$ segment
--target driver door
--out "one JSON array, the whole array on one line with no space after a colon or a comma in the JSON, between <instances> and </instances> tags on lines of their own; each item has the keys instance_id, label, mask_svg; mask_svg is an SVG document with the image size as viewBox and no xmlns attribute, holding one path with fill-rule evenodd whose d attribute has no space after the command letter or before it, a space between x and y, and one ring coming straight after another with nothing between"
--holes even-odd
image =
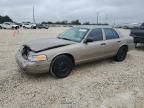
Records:
<instances>
[{"instance_id":1,"label":"driver door","mask_svg":"<svg viewBox=\"0 0 144 108\"><path fill-rule=\"evenodd\" d=\"M85 42L82 44L80 53L81 53L80 56L81 61L84 61L97 59L102 58L104 54L103 55L105 43L103 35L102 29L98 28L97 29L93 29L89 34L90 35L88 35L86 40L90 39L92 41L90 42Z\"/></svg>"}]
</instances>

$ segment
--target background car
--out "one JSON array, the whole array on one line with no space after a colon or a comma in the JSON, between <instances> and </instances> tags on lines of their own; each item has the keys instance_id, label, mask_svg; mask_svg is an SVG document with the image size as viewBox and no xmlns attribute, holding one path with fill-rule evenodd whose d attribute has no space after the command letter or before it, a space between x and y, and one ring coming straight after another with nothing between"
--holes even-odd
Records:
<instances>
[{"instance_id":1,"label":"background car","mask_svg":"<svg viewBox=\"0 0 144 108\"><path fill-rule=\"evenodd\" d=\"M126 24L119 25L116 27L120 28L127 29L135 29L140 28L141 24L142 23L128 23Z\"/></svg>"},{"instance_id":2,"label":"background car","mask_svg":"<svg viewBox=\"0 0 144 108\"><path fill-rule=\"evenodd\" d=\"M140 27L136 29L132 29L130 34L134 39L135 47L137 47L137 44L140 43L144 43L144 23L142 23Z\"/></svg>"},{"instance_id":3,"label":"background car","mask_svg":"<svg viewBox=\"0 0 144 108\"><path fill-rule=\"evenodd\" d=\"M54 76L58 78L63 78L68 76L71 72L74 66L81 63L92 61L99 59L112 57L117 61L124 61L127 55L127 52L134 48L133 38L129 36L124 36L113 28L105 26L95 26L97 27L89 26L83 26L81 27L74 27L67 30L58 37L56 38L47 38L34 40L24 44L18 51L16 55L16 60L18 64L21 68L23 70L26 72L35 74L49 72Z\"/></svg>"},{"instance_id":4,"label":"background car","mask_svg":"<svg viewBox=\"0 0 144 108\"><path fill-rule=\"evenodd\" d=\"M5 23L1 24L2 29L18 29L19 27L20 26L12 22L3 22Z\"/></svg>"},{"instance_id":5,"label":"background car","mask_svg":"<svg viewBox=\"0 0 144 108\"><path fill-rule=\"evenodd\" d=\"M36 28L41 29L48 29L49 28L48 24L36 24Z\"/></svg>"},{"instance_id":6,"label":"background car","mask_svg":"<svg viewBox=\"0 0 144 108\"><path fill-rule=\"evenodd\" d=\"M13 22L20 27L22 27L22 23L21 23Z\"/></svg>"},{"instance_id":7,"label":"background car","mask_svg":"<svg viewBox=\"0 0 144 108\"><path fill-rule=\"evenodd\" d=\"M22 27L23 25L23 28L28 29L36 29L36 24L32 23L23 23Z\"/></svg>"},{"instance_id":8,"label":"background car","mask_svg":"<svg viewBox=\"0 0 144 108\"><path fill-rule=\"evenodd\" d=\"M140 27L140 29L144 29L144 23L142 23Z\"/></svg>"}]
</instances>

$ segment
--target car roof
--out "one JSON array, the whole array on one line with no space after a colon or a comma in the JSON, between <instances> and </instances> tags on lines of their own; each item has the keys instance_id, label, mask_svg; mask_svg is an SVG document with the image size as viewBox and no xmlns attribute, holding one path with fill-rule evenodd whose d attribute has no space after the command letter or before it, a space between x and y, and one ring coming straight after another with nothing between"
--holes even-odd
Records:
<instances>
[{"instance_id":1,"label":"car roof","mask_svg":"<svg viewBox=\"0 0 144 108\"><path fill-rule=\"evenodd\" d=\"M105 25L81 25L79 26L75 26L73 27L84 28L89 29L102 28L113 28L111 26Z\"/></svg>"},{"instance_id":2,"label":"car roof","mask_svg":"<svg viewBox=\"0 0 144 108\"><path fill-rule=\"evenodd\" d=\"M5 22L2 24L16 24L13 22Z\"/></svg>"}]
</instances>

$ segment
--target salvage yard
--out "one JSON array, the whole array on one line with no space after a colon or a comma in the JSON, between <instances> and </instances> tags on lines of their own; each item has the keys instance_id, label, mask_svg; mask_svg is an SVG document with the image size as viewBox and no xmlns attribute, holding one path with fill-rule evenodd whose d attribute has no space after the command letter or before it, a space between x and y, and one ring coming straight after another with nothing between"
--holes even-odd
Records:
<instances>
[{"instance_id":1,"label":"salvage yard","mask_svg":"<svg viewBox=\"0 0 144 108\"><path fill-rule=\"evenodd\" d=\"M76 66L71 75L66 78L62 79L57 79L52 77L48 74L38 75L40 76L28 75L21 72L17 66L15 59L15 54L21 44L33 39L43 38L48 37L52 37L56 36L68 28L58 27L52 27L47 30L46 29L32 30L20 29L19 31L9 30L0 30L0 108L116 108L115 106L119 106L118 108L144 108L144 48L139 48L132 51L128 53L127 59L123 62L116 62L111 59L107 59L89 63ZM129 34L129 30L121 30L125 36Z\"/></svg>"}]
</instances>

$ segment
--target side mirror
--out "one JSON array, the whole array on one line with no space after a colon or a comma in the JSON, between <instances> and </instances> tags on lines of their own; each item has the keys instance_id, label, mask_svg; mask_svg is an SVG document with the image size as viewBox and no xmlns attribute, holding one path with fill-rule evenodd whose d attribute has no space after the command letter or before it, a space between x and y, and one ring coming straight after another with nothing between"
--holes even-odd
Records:
<instances>
[{"instance_id":1,"label":"side mirror","mask_svg":"<svg viewBox=\"0 0 144 108\"><path fill-rule=\"evenodd\" d=\"M92 42L93 42L93 38L87 37L89 38L85 39L84 43L87 43L85 44Z\"/></svg>"}]
</instances>

